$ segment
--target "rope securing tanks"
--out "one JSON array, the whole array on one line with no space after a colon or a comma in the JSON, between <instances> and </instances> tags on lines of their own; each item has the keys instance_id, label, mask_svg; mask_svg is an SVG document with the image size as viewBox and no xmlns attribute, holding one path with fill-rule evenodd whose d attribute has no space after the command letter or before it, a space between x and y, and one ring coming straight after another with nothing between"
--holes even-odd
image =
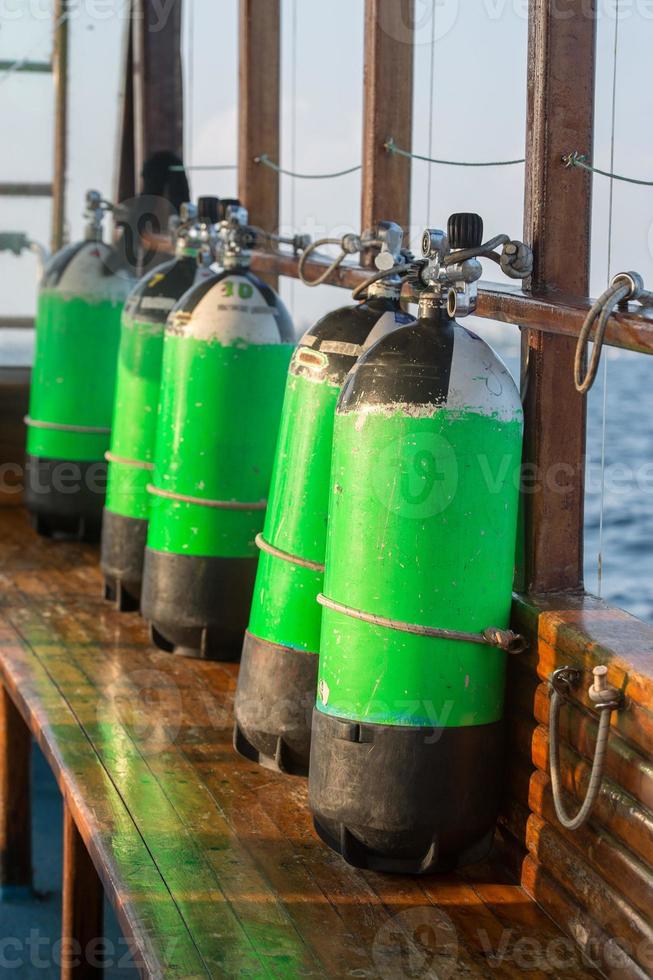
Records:
<instances>
[{"instance_id":1,"label":"rope securing tanks","mask_svg":"<svg viewBox=\"0 0 653 980\"><path fill-rule=\"evenodd\" d=\"M257 240L257 231L248 224L248 214L238 201L224 204L224 215L217 228L223 270L188 290L170 313L165 329L160 402L149 501L149 518L143 575L141 610L150 624L153 641L163 650L212 659L237 659L240 654L256 569L255 537L262 529L283 394L284 381L294 344L294 330L289 316L278 295L250 271L251 250Z\"/></svg>"},{"instance_id":2,"label":"rope securing tanks","mask_svg":"<svg viewBox=\"0 0 653 980\"><path fill-rule=\"evenodd\" d=\"M86 238L61 250L47 261L40 286L36 324L36 348L28 414L26 504L36 531L45 535L64 535L92 540L99 537L106 476L105 453L109 447L121 314L126 297L134 285L133 275L114 249L103 241L103 217L113 207L95 190L86 193Z\"/></svg>"},{"instance_id":3,"label":"rope securing tanks","mask_svg":"<svg viewBox=\"0 0 653 980\"><path fill-rule=\"evenodd\" d=\"M405 275L419 295L418 320L386 334L361 354L342 387L335 413L316 704L313 714L309 778L309 801L318 835L351 864L376 870L415 873L445 870L482 857L490 847L498 808L502 757L502 712L506 647L524 645L508 631L512 592L522 429L520 396L508 371L487 344L453 319L475 310L481 257L490 254L516 277L530 274L531 250L503 235L484 243L480 216L458 213L449 219L447 232L428 228L423 235L421 259L407 263ZM498 473L502 461L502 478L489 487L486 473Z\"/></svg>"}]
</instances>

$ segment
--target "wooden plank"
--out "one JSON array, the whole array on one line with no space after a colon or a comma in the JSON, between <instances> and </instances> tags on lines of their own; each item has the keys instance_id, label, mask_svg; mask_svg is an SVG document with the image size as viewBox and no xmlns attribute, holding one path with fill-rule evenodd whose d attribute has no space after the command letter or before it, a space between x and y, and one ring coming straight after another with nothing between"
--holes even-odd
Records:
<instances>
[{"instance_id":1,"label":"wooden plank","mask_svg":"<svg viewBox=\"0 0 653 980\"><path fill-rule=\"evenodd\" d=\"M429 892L422 883L389 879L384 895L385 903L375 893L380 876L371 876L367 910L350 898L361 889L361 876L316 842L306 818L299 821L288 805L293 798L305 808L305 785L303 781L271 780L257 767L251 767L253 775L244 782L258 788L253 798L242 785L234 796L234 762L230 747L230 726L226 723L218 741L205 745L204 720L206 706L199 694L207 691L184 682L185 669L176 661L175 682L184 701L184 718L191 718L198 735L190 738L184 721L172 748L163 748L147 755L147 764L189 829L198 823L196 813L203 813L206 826L219 833L224 831L222 814L229 818L234 803L238 813L251 816L246 834L241 821L238 835L244 846L254 826L262 833L271 857L255 851L256 864L272 876L275 894L283 901L289 890L288 917L319 950L322 962L345 972L347 964L370 969L364 954L387 921L402 933L404 918L396 916L421 893L428 905ZM453 882L430 891L432 904L453 905L459 938L458 964L476 976L491 976L483 967L489 941L499 943L505 928L468 884ZM97 617L83 599L65 609L53 607L47 618L50 630L65 640L66 656L90 676L94 686L102 684L103 663L93 654L92 636L106 649L115 635L111 616ZM252 907L240 897L234 883L241 879L263 899L262 885L252 882L238 855L233 829L228 841L229 863L219 862L221 887L229 886L230 865L236 878L226 893L247 928L251 928ZM207 780L220 815L213 814L210 803L200 796L195 799L192 789L193 772L176 750L183 747L197 761L197 751L206 752ZM509 979L522 975L513 961L527 932L512 929L508 943L502 946L502 975ZM299 860L314 881L293 882L287 870ZM424 926L446 918L434 910L421 913ZM121 630L137 638L143 631L137 620ZM338 910L331 929L325 931L326 909ZM122 699L129 699L129 679L120 684ZM504 902L510 896L522 891L514 886L503 890ZM296 894L306 895L306 902L297 912ZM296 859L283 853L290 843L295 847ZM77 696L83 691L83 680L75 676ZM343 924L353 943L338 935ZM193 827L193 835L202 840L202 828ZM139 661L136 647L131 657L134 667ZM170 658L155 657L155 663L170 663ZM545 918L539 924L553 933ZM276 824L281 834L274 834L271 824ZM218 664L205 673L209 679ZM406 932L405 942L408 947L411 938ZM534 972L534 979L547 974ZM139 770L130 767L134 777ZM281 945L278 935L274 945ZM121 752L123 765L127 757Z\"/></svg>"},{"instance_id":2,"label":"wooden plank","mask_svg":"<svg viewBox=\"0 0 653 980\"><path fill-rule=\"evenodd\" d=\"M591 827L604 827L644 864L653 867L653 813L639 804L620 787L604 777L591 817ZM541 771L548 781L549 763L548 730L539 725L533 729L531 725L511 719L511 736L513 740L518 737L523 749L513 762L512 771L518 774L522 788L520 802L528 802L528 791L523 788L528 783L524 778L524 771L531 775L532 770L523 768L531 764ZM568 806L578 808L587 790L591 766L588 762L563 743L560 748L561 785L569 797Z\"/></svg>"},{"instance_id":3,"label":"wooden plank","mask_svg":"<svg viewBox=\"0 0 653 980\"><path fill-rule=\"evenodd\" d=\"M623 689L626 696L641 705L653 705L653 681L650 652L653 645L653 627L625 611L614 607L593 595L551 595L553 596L517 597L512 614L521 627L535 641L525 659L534 666L538 664L540 647L545 646L554 649L571 662L589 668L604 663L611 665L619 687L625 679L628 685Z\"/></svg>"},{"instance_id":4,"label":"wooden plank","mask_svg":"<svg viewBox=\"0 0 653 980\"><path fill-rule=\"evenodd\" d=\"M650 669L650 652L653 641L653 627L595 597L581 594L541 596L519 599L514 603L513 616L516 627L532 639L530 650L520 657L520 666L547 682L553 670L565 664L576 666L586 671L586 683L570 695L573 702L586 703L586 689L589 685L592 668L600 664L609 665L608 681L623 692L626 698L626 709L612 714L612 728L649 761L653 761L653 680Z\"/></svg>"},{"instance_id":5,"label":"wooden plank","mask_svg":"<svg viewBox=\"0 0 653 980\"><path fill-rule=\"evenodd\" d=\"M0 683L0 900L29 892L32 884L31 815L31 780L30 776L31 746L30 733L3 686Z\"/></svg>"},{"instance_id":6,"label":"wooden plank","mask_svg":"<svg viewBox=\"0 0 653 980\"><path fill-rule=\"evenodd\" d=\"M283 900L289 888L306 896L310 916L298 914L291 903L289 914L298 921L302 934L320 949L323 961L334 965L343 954L345 961L365 969L364 951L388 921L395 932L404 930L402 911L413 905L420 892L434 910L418 910L418 917L425 928L447 920L434 906L453 907L460 945L457 952L459 968L469 970L474 976L490 976L483 967L490 947L500 951L502 975L508 978L521 976L520 966L513 964L523 942L533 935L535 924L545 952L547 930L550 941L558 934L543 914L532 916L522 930L506 915L503 920L488 910L472 885L450 880L441 886L407 879L388 878L383 901L376 893L383 876L363 876L370 886L365 907L351 897L360 894L362 876L316 842L308 820L299 820L288 804L294 799L300 808L306 808L306 786L301 780L270 779L256 767L233 796L234 770L230 750L230 726L226 725L224 736L206 748L207 774L212 794L229 816L232 799L239 814L244 812L252 817L249 826L258 827L272 850L270 865L276 859L282 867L271 871L278 896ZM349 936L356 937L352 947L337 936L338 925L325 933L324 896L328 896ZM494 897L496 907L510 903L511 908L527 901L521 889L513 884L496 890ZM189 703L187 698L192 692L184 686L181 690L186 711L201 729L206 706L201 697ZM75 605L74 620L89 632L96 631L101 621L90 617L90 611L81 612L81 603ZM300 862L311 877L311 886L291 883L288 868ZM167 752L156 754L164 780L166 770L178 772ZM547 976L546 952L542 953L542 972L533 971L533 978ZM191 748L182 730L177 737L175 745ZM284 853L288 843L295 847L295 861ZM190 804L177 789L176 794L183 809ZM585 969L577 973L570 967L567 976L587 976ZM204 739L191 745L194 759ZM318 885L320 899L316 906L313 889ZM266 866L266 859L257 854L257 865ZM353 960L353 949L360 950L361 959ZM270 821L282 833L273 836ZM98 669L95 658L88 657L92 668ZM244 843L247 836L240 825L239 834ZM408 948L411 937L406 931L405 942ZM107 621L107 640L112 628ZM187 788L189 779L180 776ZM175 682L182 684L179 671ZM388 971L397 964L388 962Z\"/></svg>"},{"instance_id":7,"label":"wooden plank","mask_svg":"<svg viewBox=\"0 0 653 980\"><path fill-rule=\"evenodd\" d=\"M51 62L27 61L21 61L17 65L15 61L2 59L0 62L0 71L4 72L10 70L17 73L37 73L48 74L52 73L53 68Z\"/></svg>"},{"instance_id":8,"label":"wooden plank","mask_svg":"<svg viewBox=\"0 0 653 980\"><path fill-rule=\"evenodd\" d=\"M591 155L593 128L596 17L594 0L568 0L564 17L546 0L531 0L529 7L528 90L524 240L534 248L533 287L539 290L561 290L585 297L589 290L591 202L591 180L588 174L579 175L564 167L561 158L570 142ZM581 587L583 578L583 524L585 429L585 399L576 392L572 373L575 345L571 340L528 330L522 336L522 366L525 425L524 462L536 474L538 492L524 494L524 542L520 589L543 592ZM564 479L551 481L553 472L563 475Z\"/></svg>"},{"instance_id":9,"label":"wooden plank","mask_svg":"<svg viewBox=\"0 0 653 980\"><path fill-rule=\"evenodd\" d=\"M132 949L135 961L144 974L188 980L207 977L207 973L176 906L158 872L131 816L68 705L41 664L18 640L14 631L5 620L0 619L0 677L37 741L51 767L82 836Z\"/></svg>"},{"instance_id":10,"label":"wooden plank","mask_svg":"<svg viewBox=\"0 0 653 980\"><path fill-rule=\"evenodd\" d=\"M68 94L69 0L55 0L54 9L55 35L54 33L53 72L55 95L54 120L54 147L52 205L51 247L52 254L64 246L67 166L68 118Z\"/></svg>"},{"instance_id":11,"label":"wooden plank","mask_svg":"<svg viewBox=\"0 0 653 980\"><path fill-rule=\"evenodd\" d=\"M68 807L64 804L63 847L62 930L61 959L61 980L95 980L103 975L101 960L101 943L103 935L103 908L104 894L102 885Z\"/></svg>"},{"instance_id":12,"label":"wooden plank","mask_svg":"<svg viewBox=\"0 0 653 980\"><path fill-rule=\"evenodd\" d=\"M506 960L515 964L522 977L540 969L549 977L560 974L562 964L559 959L561 940L559 929L543 910L529 898L522 887L515 887L508 874L499 872L491 865L476 865L463 874L465 878L470 880L475 891L486 907L491 910L502 925L502 931L492 936L491 932L482 936L483 947L493 969L504 969ZM592 971L584 961L581 951L574 942L568 941L565 946L564 976L570 980L586 976L591 972L598 977L598 971ZM496 846L497 858L505 858L505 849Z\"/></svg>"},{"instance_id":13,"label":"wooden plank","mask_svg":"<svg viewBox=\"0 0 653 980\"><path fill-rule=\"evenodd\" d=\"M604 767L605 775L653 813L653 766L651 758L644 756L617 734L618 730L615 724L608 744ZM586 706L583 690L577 698L562 707L559 720L559 738L588 760L593 758L598 728L598 716L595 710ZM550 687L548 683L532 683L525 676L523 681L509 693L508 710L513 715L518 714L529 721L533 720L548 730L550 703Z\"/></svg>"},{"instance_id":14,"label":"wooden plank","mask_svg":"<svg viewBox=\"0 0 653 980\"><path fill-rule=\"evenodd\" d=\"M389 152L384 147L390 136L403 148L410 151L412 143L414 22L414 0L365 0L365 24L363 134L361 229L373 229L381 219L394 221L407 230L410 223L411 160ZM370 264L372 255L364 257L364 264Z\"/></svg>"},{"instance_id":15,"label":"wooden plank","mask_svg":"<svg viewBox=\"0 0 653 980\"><path fill-rule=\"evenodd\" d=\"M628 953L621 948L613 937L599 926L588 912L577 905L563 888L552 878L550 874L529 855L523 862L523 882L526 890L561 927L564 933L572 938L586 954L589 962L605 976L620 980L650 980L650 972L642 970ZM560 972L556 975L564 976L567 951L558 946L556 952L564 958L558 960Z\"/></svg>"},{"instance_id":16,"label":"wooden plank","mask_svg":"<svg viewBox=\"0 0 653 980\"><path fill-rule=\"evenodd\" d=\"M131 716L131 727L120 722L120 698L129 699L130 684L116 681L103 690L93 685L78 664L86 650L92 654L85 662L91 666L96 655L76 623L70 622L74 638L69 639L28 609L12 612L11 617L37 657L43 662L64 698L74 702L77 721L105 768L130 813L147 815L138 825L148 851L193 938L209 976L285 977L289 964L301 968L301 959L289 951L287 923L278 923L256 947L253 938L258 935L251 908L245 921L236 915L211 862L214 848L221 851L229 842L214 832L211 798L205 792L192 810L187 809L183 821L167 794L172 793L177 802L194 782L191 771L185 775L173 743L167 754L167 776L165 788L158 779L159 763L154 761L160 755L165 758L167 748L175 735L168 736L164 727L154 729L154 741L148 741L149 724L143 725L138 716L141 691L137 686L132 697L136 714ZM176 701L174 688L165 683L163 671L147 671L140 681L153 691L160 683L159 706L168 698L168 711L182 708ZM225 867L230 864L237 880L236 854L227 849ZM271 937L277 936L274 948L268 948Z\"/></svg>"},{"instance_id":17,"label":"wooden plank","mask_svg":"<svg viewBox=\"0 0 653 980\"><path fill-rule=\"evenodd\" d=\"M543 952L528 963L533 980L549 976L547 950L562 937L519 887L491 866L433 880L366 874L350 867L315 838L307 806L305 781L278 776L238 758L230 745L237 666L175 658L150 648L141 618L121 615L99 598L97 552L84 544L41 541L29 532L25 523L0 511L0 576L10 575L4 611L22 639L0 619L0 675L46 751L74 820L145 973L175 977L236 975L286 977L396 976L412 954L425 955L415 946L414 927L452 923L457 945L455 976L519 978L522 948L535 938ZM569 978L595 977L595 972L570 960ZM179 944L163 968L167 937L180 937ZM442 949L435 949L433 962L445 966Z\"/></svg>"},{"instance_id":18,"label":"wooden plank","mask_svg":"<svg viewBox=\"0 0 653 980\"><path fill-rule=\"evenodd\" d=\"M224 947L230 935L238 937L244 951L250 947L262 959L263 965L254 957L222 958L214 966L228 972L241 968L259 970L281 979L288 975L319 976L322 972L286 914L280 909L276 894L252 862L244 846L227 823L220 803L202 782L181 749L207 737L198 726L202 708L201 694L207 687L188 672L179 672L174 681L160 670L143 668L123 675L106 690L107 679L105 666L94 653L98 641L109 650L116 631L112 624L98 616L85 600L77 601L73 620L55 607L47 619L50 629L65 647L65 664L56 674L75 687L80 719L110 771L116 746L120 745L120 766L129 765L131 780L123 786L127 794L133 781L149 787L153 805L174 841L150 843L153 854L171 867L187 868L192 874L192 888L214 894L213 903L188 911L188 921L208 947L204 957L210 963L214 931L219 930ZM111 715L107 694L119 705L124 700L138 706L141 702L143 684L157 693L159 709L175 727L169 737L158 728L159 737L148 738L149 727L140 725L136 713ZM137 620L133 632L142 642L131 648L134 666L142 659L143 623ZM182 871L168 876L171 893L178 894L177 877ZM108 707L97 719L98 696ZM164 850L179 852L179 859L165 858ZM105 735L108 724L112 727L110 742ZM194 697L198 703L195 710L189 702ZM130 623L125 630L131 640Z\"/></svg>"},{"instance_id":19,"label":"wooden plank","mask_svg":"<svg viewBox=\"0 0 653 980\"><path fill-rule=\"evenodd\" d=\"M517 324L554 335L576 339L592 302L589 298L571 296L563 293L527 293L509 284L493 283L481 280L476 315L510 325ZM653 353L653 311L630 303L628 310L620 310L611 316L606 329L605 345L649 354ZM279 275L297 279L297 259L290 254L254 252L252 270L265 275ZM326 281L330 285L352 290L368 277L369 272L362 267L349 264L335 271ZM306 273L311 279L324 271L329 263L310 259L306 262ZM405 286L402 295L406 303L415 302L415 297Z\"/></svg>"},{"instance_id":20,"label":"wooden plank","mask_svg":"<svg viewBox=\"0 0 653 980\"><path fill-rule=\"evenodd\" d=\"M653 906L653 874L650 866L637 857L620 841L596 821L575 831L570 831L560 825L556 817L551 790L550 779L547 774L537 770L531 772L524 767L513 773L509 788L513 798L506 802L505 811L510 814L517 806L522 812L521 823L525 842L527 821L530 812L545 820L572 846L578 851L584 861L608 884L618 892L636 909L646 917ZM575 803L567 795L566 801L570 809Z\"/></svg>"},{"instance_id":21,"label":"wooden plank","mask_svg":"<svg viewBox=\"0 0 653 980\"><path fill-rule=\"evenodd\" d=\"M590 868L576 849L564 840L552 825L535 814L529 814L526 831L526 844L534 859L559 881L580 907L591 912L593 918L600 923L608 934L617 938L617 942L632 953L634 959L644 968L653 967L653 930L650 924L650 913L645 919L615 890L606 883L603 877Z\"/></svg>"},{"instance_id":22,"label":"wooden plank","mask_svg":"<svg viewBox=\"0 0 653 980\"><path fill-rule=\"evenodd\" d=\"M432 876L420 879L367 873L363 875L343 864L337 856L316 844L314 834L308 821L297 821L287 804L288 793L292 792L301 804L305 804L305 786L297 779L290 788L279 780L265 780L256 791L256 797L263 810L279 829L286 840L293 842L301 861L313 880L337 908L348 932L362 948L374 945L375 937L391 930L403 936L402 945L386 950L388 976L399 975L398 959L414 939L414 934L436 935L441 946L451 935L449 920L455 924L458 975L493 976L499 967L503 978L523 977L519 961L519 949L537 934L543 952L540 969L533 967L533 979L550 975L544 953L548 941L560 935L548 918L529 901L521 888L493 863L473 867L464 875ZM480 876L495 883L491 908L480 893L478 883ZM532 913L521 922L515 920L515 914L523 905L532 906ZM361 901L351 902L351 896L361 894L362 879L366 887L364 916ZM582 968L577 974L571 966L567 977L588 976ZM445 954L439 964L445 976L449 964ZM493 952L499 962L493 963Z\"/></svg>"},{"instance_id":23,"label":"wooden plank","mask_svg":"<svg viewBox=\"0 0 653 980\"><path fill-rule=\"evenodd\" d=\"M553 335L577 340L581 328L593 301L584 295L572 295L565 292L543 293L535 290L530 294L514 286L480 281L476 315L509 324L517 324ZM653 310L631 302L626 308L617 310L608 320L604 341L606 345L649 354L653 353ZM571 378L571 366L567 365L563 370L568 370Z\"/></svg>"},{"instance_id":24,"label":"wooden plank","mask_svg":"<svg viewBox=\"0 0 653 980\"><path fill-rule=\"evenodd\" d=\"M14 329L34 329L35 323L34 317L26 316L0 316L0 329L8 327Z\"/></svg>"},{"instance_id":25,"label":"wooden plank","mask_svg":"<svg viewBox=\"0 0 653 980\"><path fill-rule=\"evenodd\" d=\"M277 232L279 224L279 174L255 161L264 154L277 163L280 159L280 63L281 23L280 0L240 0L239 114L238 173L238 196L248 210L251 223L267 231ZM279 284L276 275L268 275L265 280L274 288Z\"/></svg>"},{"instance_id":26,"label":"wooden plank","mask_svg":"<svg viewBox=\"0 0 653 980\"><path fill-rule=\"evenodd\" d=\"M0 196L29 197L51 197L53 194L53 186L51 183L39 182L19 182L15 181L7 182L0 182Z\"/></svg>"}]
</instances>

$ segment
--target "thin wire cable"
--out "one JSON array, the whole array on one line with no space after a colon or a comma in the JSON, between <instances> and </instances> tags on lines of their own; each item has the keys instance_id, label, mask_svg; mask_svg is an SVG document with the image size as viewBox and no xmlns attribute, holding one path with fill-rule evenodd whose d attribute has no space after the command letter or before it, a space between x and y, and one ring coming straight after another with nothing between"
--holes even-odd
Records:
<instances>
[{"instance_id":1,"label":"thin wire cable","mask_svg":"<svg viewBox=\"0 0 653 980\"><path fill-rule=\"evenodd\" d=\"M433 155L433 149L434 97L435 57L435 35L436 13L436 0L432 0L431 50L430 53L430 81L428 139L429 156ZM427 170L427 201L426 226L430 223L431 205L432 171L430 165Z\"/></svg>"},{"instance_id":2,"label":"thin wire cable","mask_svg":"<svg viewBox=\"0 0 653 980\"><path fill-rule=\"evenodd\" d=\"M601 445L601 476L598 550L597 561L597 594L601 598L603 585L605 490L606 451L607 447L607 403L608 381L608 359L606 355L603 360L602 434ZM613 58L611 128L610 171L614 173L615 155L616 107L618 64L619 10L619 0L616 0ZM607 281L610 282L612 277L612 255L614 200L614 176L610 176L609 189L607 267Z\"/></svg>"},{"instance_id":3,"label":"thin wire cable","mask_svg":"<svg viewBox=\"0 0 653 980\"><path fill-rule=\"evenodd\" d=\"M408 151L398 146L392 137L389 137L384 145L386 150L390 153L413 159L421 160L432 164L462 167L496 167L517 165L525 163L525 158L496 161L459 161L434 158Z\"/></svg>"},{"instance_id":4,"label":"thin wire cable","mask_svg":"<svg viewBox=\"0 0 653 980\"><path fill-rule=\"evenodd\" d=\"M72 12L69 8L58 18L51 30L36 43L29 48L25 55L18 59L0 74L0 84L3 84L5 81L26 64L33 53L40 48L44 40L49 37L53 40L58 29L70 18Z\"/></svg>"},{"instance_id":5,"label":"thin wire cable","mask_svg":"<svg viewBox=\"0 0 653 980\"><path fill-rule=\"evenodd\" d=\"M387 152L437 165L464 167L500 167L521 164L525 162L525 158L499 161L459 161L438 159L410 152L397 146L393 138L389 138L384 145ZM284 168L269 158L267 154L262 154L255 158L255 162L269 168L282 175L296 179L315 180L320 180L337 178L357 172L363 168L361 164L333 172L310 174ZM232 170L237 169L237 165L200 165L187 168L194 170ZM176 170L180 167L174 167L170 169Z\"/></svg>"},{"instance_id":6,"label":"thin wire cable","mask_svg":"<svg viewBox=\"0 0 653 980\"><path fill-rule=\"evenodd\" d=\"M280 174L298 179L315 179L317 180L335 178L347 175L362 170L362 164L334 172L319 174L312 174L300 173L283 168L269 158L266 153L255 158L255 162L265 166Z\"/></svg>"},{"instance_id":7,"label":"thin wire cable","mask_svg":"<svg viewBox=\"0 0 653 980\"><path fill-rule=\"evenodd\" d=\"M562 159L567 167L574 167L583 169L591 173L600 175L616 181L624 182L641 186L653 186L653 181L630 177L625 175L618 174L613 171L607 171L588 163L584 155L574 151L573 152L563 155Z\"/></svg>"}]
</instances>

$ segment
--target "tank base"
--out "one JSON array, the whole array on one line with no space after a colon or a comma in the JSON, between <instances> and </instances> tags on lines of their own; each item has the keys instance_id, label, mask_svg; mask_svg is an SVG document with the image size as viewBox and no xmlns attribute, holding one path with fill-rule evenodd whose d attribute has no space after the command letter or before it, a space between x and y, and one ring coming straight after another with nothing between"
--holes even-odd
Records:
<instances>
[{"instance_id":1,"label":"tank base","mask_svg":"<svg viewBox=\"0 0 653 980\"><path fill-rule=\"evenodd\" d=\"M152 641L159 649L180 655L220 661L235 661L240 658L243 634L247 625L257 565L257 558L228 558L174 554L146 548L144 566L141 605L142 616L149 622Z\"/></svg>"},{"instance_id":2,"label":"tank base","mask_svg":"<svg viewBox=\"0 0 653 980\"><path fill-rule=\"evenodd\" d=\"M111 512L105 508L103 515L101 549L101 567L104 578L104 598L113 603L120 612L131 612L139 610L143 569L144 553L146 545L148 524L146 520L128 517Z\"/></svg>"},{"instance_id":3,"label":"tank base","mask_svg":"<svg viewBox=\"0 0 653 980\"><path fill-rule=\"evenodd\" d=\"M316 708L313 714L309 785L309 803L318 836L354 867L385 872L407 874L445 873L485 858L491 849L499 806L503 764L503 723L449 728L410 727L360 723L328 715Z\"/></svg>"},{"instance_id":4,"label":"tank base","mask_svg":"<svg viewBox=\"0 0 653 980\"><path fill-rule=\"evenodd\" d=\"M311 718L317 682L318 655L261 639L246 631L244 642L235 701L234 747L240 755L269 769L292 775L307 776L310 752Z\"/></svg>"},{"instance_id":5,"label":"tank base","mask_svg":"<svg viewBox=\"0 0 653 980\"><path fill-rule=\"evenodd\" d=\"M26 459L25 502L33 528L40 536L95 542L100 538L107 474L107 464L103 461L73 461L28 455Z\"/></svg>"}]
</instances>

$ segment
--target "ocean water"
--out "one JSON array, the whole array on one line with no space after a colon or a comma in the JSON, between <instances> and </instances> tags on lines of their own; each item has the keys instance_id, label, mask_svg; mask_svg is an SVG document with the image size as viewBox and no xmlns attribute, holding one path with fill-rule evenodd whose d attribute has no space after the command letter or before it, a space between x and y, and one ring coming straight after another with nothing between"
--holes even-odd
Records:
<instances>
[{"instance_id":1,"label":"ocean water","mask_svg":"<svg viewBox=\"0 0 653 980\"><path fill-rule=\"evenodd\" d=\"M589 591L653 624L653 357L612 348L604 348L596 381L588 397L585 514L585 587ZM516 379L519 375L519 350L518 331L498 324L486 326L476 320L473 327L499 352ZM601 572L599 577L599 555L602 555Z\"/></svg>"},{"instance_id":2,"label":"ocean water","mask_svg":"<svg viewBox=\"0 0 653 980\"><path fill-rule=\"evenodd\" d=\"M585 588L653 624L653 357L605 347L596 383L589 396L586 474ZM519 331L516 327L486 323L476 318L469 324L499 352L516 379L519 375ZM0 335L0 366L30 364L33 356L33 332L26 330L1 330ZM605 468L602 464L604 391L605 397ZM601 582L598 574L599 552L602 556ZM607 387L604 387L604 365L607 369Z\"/></svg>"}]
</instances>

